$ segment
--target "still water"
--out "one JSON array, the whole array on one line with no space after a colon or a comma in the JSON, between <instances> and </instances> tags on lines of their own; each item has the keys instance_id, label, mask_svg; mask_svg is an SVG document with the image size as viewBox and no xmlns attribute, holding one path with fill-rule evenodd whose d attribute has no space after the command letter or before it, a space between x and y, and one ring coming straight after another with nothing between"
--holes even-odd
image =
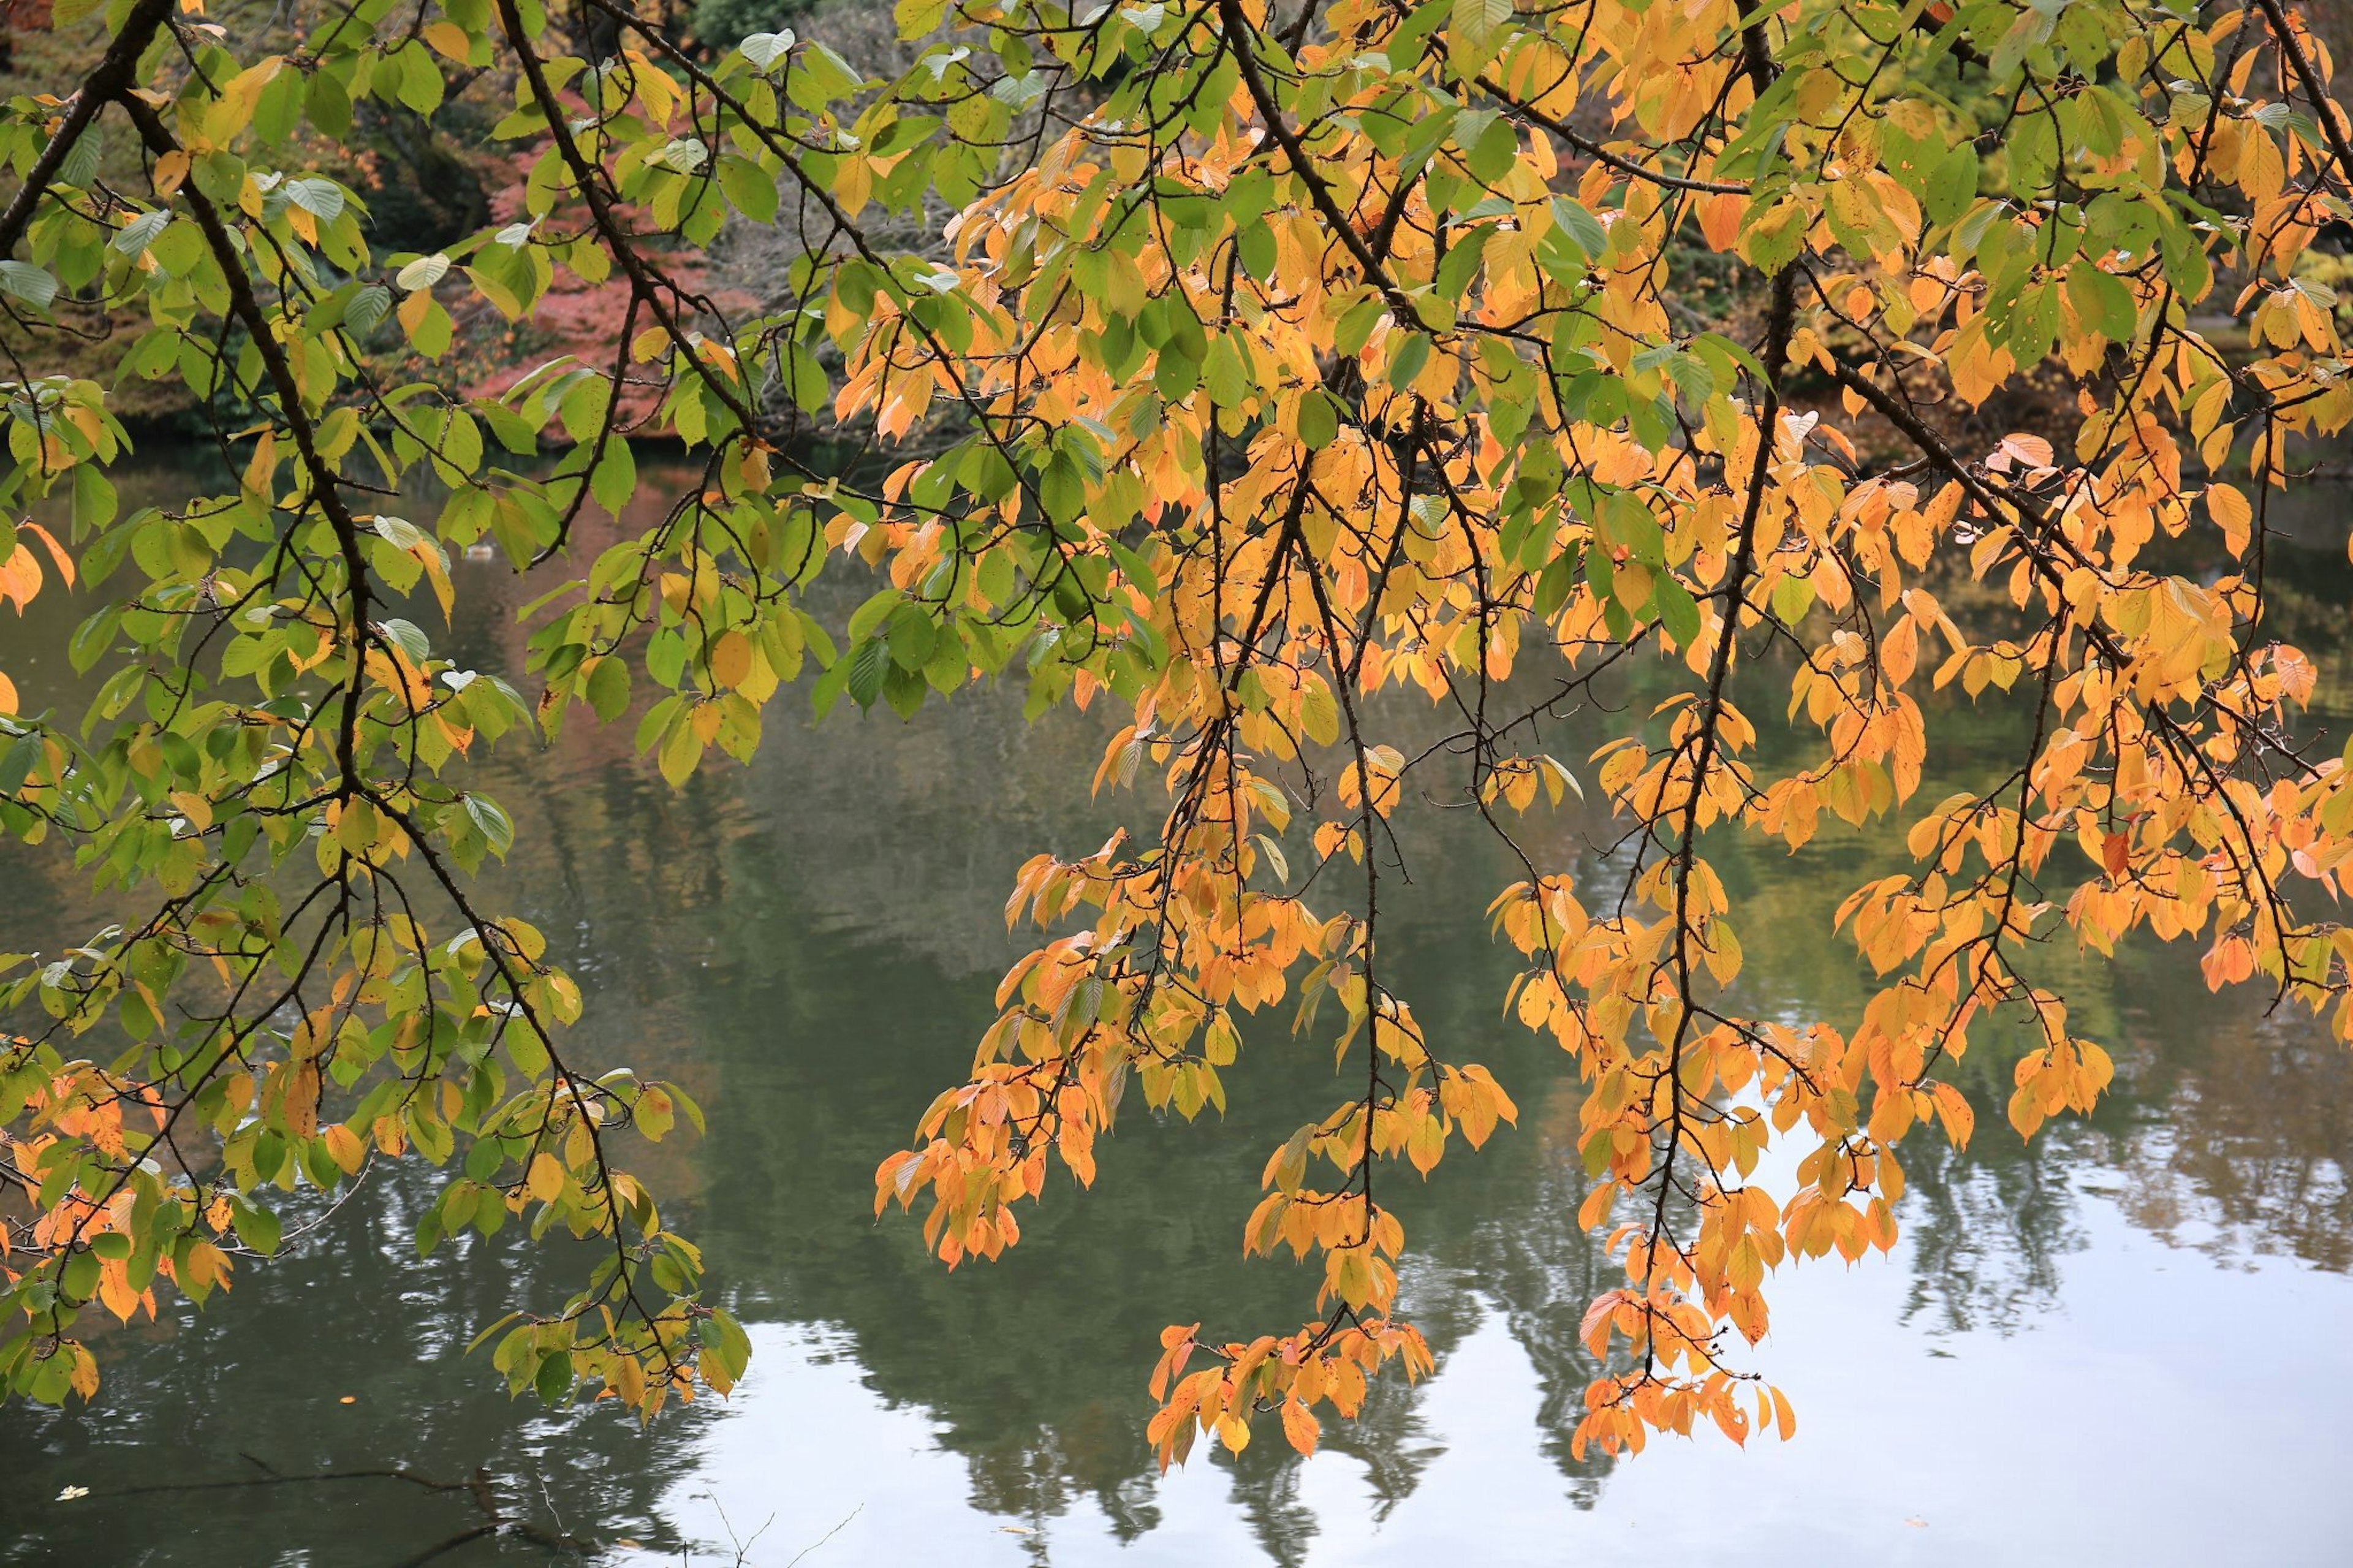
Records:
<instances>
[{"instance_id":1,"label":"still water","mask_svg":"<svg viewBox=\"0 0 2353 1568\"><path fill-rule=\"evenodd\" d=\"M2258 997L2208 995L2190 952L2135 948L2110 968L2050 953L2050 973L2119 1066L2103 1111L2020 1145L2000 1117L2009 1058L1989 1039L1967 1064L1981 1131L1964 1155L1916 1139L1893 1256L1783 1272L1757 1364L1798 1402L1798 1440L1742 1452L1713 1436L1614 1464L1567 1451L1588 1363L1575 1329L1604 1271L1571 1217L1582 1188L1564 1058L1497 1016L1510 965L1479 914L1510 868L1459 815L1417 824L1391 954L1419 1014L1461 1057L1491 1062L1521 1104L1521 1124L1409 1195L1407 1298L1440 1354L1435 1378L1389 1389L1303 1463L1271 1438L1159 1476L1142 1437L1157 1329L1198 1317L1238 1332L1294 1322L1314 1285L1303 1270L1237 1256L1264 1152L1301 1119L1293 1086L1330 1057L1271 1025L1248 1042L1226 1121L1123 1123L1092 1193L1055 1186L1005 1263L944 1273L908 1222L871 1218L871 1172L938 1088L961 1075L1012 945L999 914L1014 868L1037 849L1086 850L1140 803L1086 799L1104 731L1098 713L1022 722L1017 693L981 691L902 722L842 711L819 726L784 696L753 768L719 763L674 794L610 731L580 724L543 757L510 750L486 771L522 829L500 892L564 949L590 1001L575 1051L682 1080L712 1113L706 1140L669 1142L643 1162L758 1351L734 1399L665 1415L649 1431L607 1408L553 1414L507 1399L467 1340L511 1305L554 1300L567 1260L479 1237L418 1262L410 1240L428 1173L382 1168L288 1257L243 1270L227 1299L99 1336L106 1383L90 1406L0 1418L0 1563L380 1568L591 1560L617 1564L1255 1564L1739 1563L2336 1564L2353 1559L2346 1405L2353 1385L2353 1061L2304 1018L2263 1017ZM1746 1006L1850 1017L1863 988L1830 910L1893 847L1859 836L1799 858L1725 845L1748 954ZM2284 625L2346 692L2344 490L2294 497L2306 550L2277 556ZM0 848L0 947L58 947L90 918L60 859ZM541 592L498 564L461 563L460 664L516 669L513 608ZM29 700L69 691L60 603L0 629L0 654ZM2009 728L1949 699L1934 716L1948 779L1994 775ZM1564 811L1534 834L1547 853L1596 862L1603 823ZM1571 723L1551 747L1581 760L1596 732ZM174 477L126 480L126 500L165 499Z\"/></svg>"}]
</instances>

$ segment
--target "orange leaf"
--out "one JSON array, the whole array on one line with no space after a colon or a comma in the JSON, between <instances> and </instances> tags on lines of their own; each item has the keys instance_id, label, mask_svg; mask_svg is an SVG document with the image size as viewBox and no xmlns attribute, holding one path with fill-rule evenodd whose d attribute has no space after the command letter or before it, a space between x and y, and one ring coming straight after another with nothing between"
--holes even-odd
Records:
<instances>
[{"instance_id":1,"label":"orange leaf","mask_svg":"<svg viewBox=\"0 0 2353 1568\"><path fill-rule=\"evenodd\" d=\"M1283 1402L1281 1413L1285 1436L1294 1448L1303 1455L1313 1455L1315 1451L1320 1433L1320 1424L1315 1416L1297 1399Z\"/></svg>"},{"instance_id":2,"label":"orange leaf","mask_svg":"<svg viewBox=\"0 0 2353 1568\"><path fill-rule=\"evenodd\" d=\"M77 579L73 559L50 531L39 523L26 520L18 524L21 532L30 532L41 540L56 564L61 581L65 586L71 587Z\"/></svg>"},{"instance_id":3,"label":"orange leaf","mask_svg":"<svg viewBox=\"0 0 2353 1568\"><path fill-rule=\"evenodd\" d=\"M1596 1357L1604 1355L1608 1350L1610 1320L1616 1310L1629 1294L1623 1289L1602 1292L1589 1306L1580 1326L1580 1338Z\"/></svg>"},{"instance_id":4,"label":"orange leaf","mask_svg":"<svg viewBox=\"0 0 2353 1568\"><path fill-rule=\"evenodd\" d=\"M1998 447L1998 452L2031 468L2047 468L2052 464L2053 454L2051 443L2042 437L2022 433L2012 433L2004 437Z\"/></svg>"},{"instance_id":5,"label":"orange leaf","mask_svg":"<svg viewBox=\"0 0 2353 1568\"><path fill-rule=\"evenodd\" d=\"M38 591L42 577L38 562L30 550L19 544L5 558L0 558L0 597L12 601L20 614Z\"/></svg>"}]
</instances>

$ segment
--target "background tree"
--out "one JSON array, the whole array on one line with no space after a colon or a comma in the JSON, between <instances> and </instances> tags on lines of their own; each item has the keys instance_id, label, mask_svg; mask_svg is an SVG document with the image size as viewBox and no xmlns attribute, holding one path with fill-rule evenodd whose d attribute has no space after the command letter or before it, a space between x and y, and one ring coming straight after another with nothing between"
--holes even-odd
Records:
<instances>
[{"instance_id":1,"label":"background tree","mask_svg":"<svg viewBox=\"0 0 2353 1568\"><path fill-rule=\"evenodd\" d=\"M21 330L5 502L69 501L82 577L106 586L72 653L114 670L79 728L18 697L0 765L9 829L58 846L140 911L9 984L7 1303L11 1386L56 1400L97 1376L72 1325L92 1300L128 1317L162 1277L199 1298L282 1236L268 1194L412 1151L456 1167L417 1239L518 1221L598 1239L600 1261L561 1310L492 1325L498 1369L551 1399L589 1382L641 1409L739 1375L745 1346L621 1150L701 1113L674 1088L575 1064L561 1036L585 1003L528 922L486 910L470 877L513 829L464 773L473 751L588 706L682 780L712 747L747 756L769 697L814 660L816 701L894 708L1018 668L1033 702L1118 705L1096 787L1157 772L1169 801L1155 832L1025 867L1008 910L1054 933L1008 973L969 1081L943 1094L876 1178L947 1262L1001 1252L1057 1160L1084 1182L1120 1104L1222 1109L1247 1016L1278 1005L1337 1054L1343 1098L1272 1150L1245 1247L1322 1258L1323 1289L1298 1322L1249 1339L1172 1326L1152 1381L1164 1463L1208 1431L1239 1449L1264 1412L1303 1449L1388 1361L1427 1368L1426 1342L1393 1312L1404 1232L1383 1194L1517 1114L1504 1086L1421 1025L1382 966L1381 923L1408 882L1391 821L1415 801L1477 813L1522 866L1490 913L1527 964L1507 1002L1582 1080L1583 1206L1624 1268L1583 1320L1596 1376L1574 1442L1638 1447L1651 1430L1792 1428L1790 1404L1737 1358L1767 1328L1764 1277L1787 1259L1891 1246L1903 1138L1926 1121L1965 1142L1972 1113L1945 1072L1999 1018L2029 1030L2008 1115L2021 1133L2097 1098L2110 1075L2038 956L2059 932L2103 954L2132 930L2197 941L2211 984L2255 980L2348 1027L2348 933L2298 907L2334 889L2353 793L2294 719L2316 674L2264 628L2266 498L2290 479L2295 444L2353 416L2329 289L2297 270L2345 205L2353 153L2319 46L2282 5L1627 5L1388 4L899 6L913 63L886 82L785 31L712 48L616 0L333 5L226 28L159 0L116 0L106 52L72 91L13 100L0 152L22 181L0 218L0 289ZM1876 981L1856 1016L1796 1020L1733 1009L1742 939L1709 836L1743 830L1804 849L1825 812L1853 824L1903 813L1908 855L1858 886L1839 920ZM371 248L361 195L302 158L302 125L337 141L368 99L437 114L453 79L496 100L491 136L527 148L521 215L427 255ZM240 476L237 492L120 516L106 474L126 438L95 381L44 373L45 327L69 300L143 320L121 374L187 384ZM413 597L451 597L445 549L483 541L554 583L530 610L536 698L438 656ZM451 351L454 305L527 320L562 277L625 292L618 331L480 396L413 371ZM1512 835L1515 813L1581 784L1541 737L1576 705L1642 692L1590 773L1624 825L1605 880L1579 885ZM1948 686L2020 706L2027 742L1978 789L1914 801L1933 743L1921 693ZM659 433L701 454L703 472L653 529L590 550L587 529L635 489L634 441ZM739 310L689 268L731 218L793 226L781 284ZM791 437L821 410L925 446L871 485L815 468ZM837 641L797 600L833 556L879 573ZM1987 432L1970 413L2037 379L2070 389L2063 428ZM938 256L884 249L878 223L954 210ZM1387 717L1410 687L1449 716L1437 740ZM429 526L387 511L427 473L448 489ZM1759 744L1776 710L1816 732L1802 747ZM121 172L94 152L102 122L139 150Z\"/></svg>"}]
</instances>

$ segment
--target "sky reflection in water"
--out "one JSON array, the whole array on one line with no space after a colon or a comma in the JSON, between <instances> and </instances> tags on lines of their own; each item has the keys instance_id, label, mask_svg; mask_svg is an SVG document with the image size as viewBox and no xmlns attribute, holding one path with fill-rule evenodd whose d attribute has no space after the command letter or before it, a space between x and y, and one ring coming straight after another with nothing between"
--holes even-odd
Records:
<instances>
[{"instance_id":1,"label":"sky reflection in water","mask_svg":"<svg viewBox=\"0 0 2353 1568\"><path fill-rule=\"evenodd\" d=\"M2050 973L2119 1064L2113 1098L2091 1123L2057 1123L2024 1150L2000 1118L2008 1043L1989 1035L1966 1063L1980 1134L1965 1157L1911 1140L1904 1242L1891 1258L1783 1271L1760 1366L1798 1403L1796 1444L1666 1443L1614 1468L1566 1450L1589 1364L1575 1336L1587 1299L1608 1280L1571 1217L1582 1187L1564 1058L1496 1014L1510 968L1479 915L1508 861L1462 816L1425 813L1406 842L1417 887L1391 949L1419 1016L1461 1056L1491 1062L1521 1102L1521 1126L1423 1186L1402 1167L1389 1179L1412 1236L1406 1293L1441 1355L1435 1380L1390 1389L1303 1465L1272 1440L1158 1478L1142 1437L1154 1336L1172 1320L1252 1332L1293 1321L1313 1295L1305 1272L1237 1257L1264 1151L1325 1100L1326 1047L1269 1023L1250 1035L1228 1121L1158 1126L1138 1108L1105 1151L1095 1192L1053 1188L1007 1263L946 1274L923 1257L916 1225L871 1221L871 1173L936 1089L960 1074L1012 943L998 913L1014 868L1034 849L1084 850L1149 799L1085 801L1105 726L1074 713L1024 726L1012 693L976 693L904 725L840 714L816 730L783 698L754 769L718 767L675 795L628 754L628 726L570 732L552 759L507 754L487 770L522 829L501 893L547 930L588 991L587 1050L684 1080L712 1113L711 1137L655 1151L644 1172L709 1258L761 1352L735 1400L665 1417L649 1435L609 1410L550 1416L507 1400L464 1342L519 1294L552 1298L565 1260L479 1237L418 1264L408 1240L427 1181L405 1170L378 1175L298 1255L248 1272L215 1308L103 1335L103 1392L87 1411L10 1414L0 1433L0 1562L387 1568L480 1523L472 1500L380 1478L124 1496L126 1489L402 1466L439 1480L484 1470L502 1510L634 1563L729 1562L731 1529L754 1564L984 1563L1301 1563L1719 1562L2340 1563L2353 1522L2343 1425L2353 1319L2353 1064L2304 1019L2263 1019L2258 996L2207 996L2190 951L2132 950L2113 969L2052 952ZM1863 984L1829 912L1887 847L1857 836L1797 859L1731 844L1722 851L1748 952L1744 1006L1851 1018ZM55 947L89 915L55 857L0 850L0 944ZM470 564L452 647L461 664L514 668L513 606L533 594L500 567ZM2297 577L2290 625L2344 690L2344 555L2331 543ZM1950 701L1932 720L1950 781L1995 769L2007 728ZM20 686L59 689L64 605L0 628ZM1600 820L1563 812L1530 833L1556 857L1608 835ZM543 1546L483 1537L435 1562L551 1561ZM1580 720L1551 743L1580 761L1594 731Z\"/></svg>"}]
</instances>

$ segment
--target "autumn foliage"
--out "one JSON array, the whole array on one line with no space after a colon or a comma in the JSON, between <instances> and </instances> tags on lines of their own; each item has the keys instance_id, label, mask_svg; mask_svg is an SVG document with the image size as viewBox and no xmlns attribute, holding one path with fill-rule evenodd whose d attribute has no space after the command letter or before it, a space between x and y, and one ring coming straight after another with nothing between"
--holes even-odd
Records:
<instances>
[{"instance_id":1,"label":"autumn foliage","mask_svg":"<svg viewBox=\"0 0 2353 1568\"><path fill-rule=\"evenodd\" d=\"M1146 793L1157 828L1020 868L1006 916L1040 934L1004 979L968 1081L942 1092L876 1180L946 1264L999 1256L1059 1164L1085 1184L1122 1109L1223 1110L1229 1069L1280 1023L1337 1063L1330 1107L1270 1152L1241 1247L1315 1263L1294 1321L1167 1330L1149 1384L1164 1463L1207 1434L1239 1450L1266 1414L1302 1451L1392 1363L1418 1376L1431 1352L1397 1308L1407 1237L1392 1195L1516 1120L1513 1088L1419 1021L1388 958L1402 813L1476 812L1523 869L1488 912L1522 967L1501 1002L1581 1086L1582 1213L1624 1273L1584 1319L1597 1378L1576 1441L1617 1452L1660 1432L1794 1430L1792 1405L1753 1360L1778 1268L1894 1245L1906 1138L1969 1139L1976 1114L1946 1069L1998 1028L2025 1033L2006 1118L2021 1135L2095 1101L2114 1070L2047 976L2054 942L2107 953L2138 932L2194 944L2213 985L2253 981L2353 1032L2353 933L2327 916L2353 827L2353 784L2298 724L2318 672L2265 629L2267 510L2309 444L2353 419L2332 295L2300 268L2353 195L2353 150L2322 48L2285 5L1623 3L1521 9L1505 0L1120 6L902 0L915 65L892 81L783 32L701 51L615 0L562 24L518 0L322 7L298 47L237 54L157 0L120 0L117 49L70 100L13 104L0 150L26 184L0 222L0 291L28 321L69 288L149 314L126 369L236 386L263 420L232 433L237 490L121 519L102 473L123 446L92 383L12 384L10 504L69 495L83 574L105 586L74 658L114 668L86 729L12 700L0 820L30 842L58 837L142 916L8 986L24 1038L0 1054L12 1155L6 1375L43 1398L90 1386L76 1311L226 1279L225 1237L275 1249L268 1184L335 1186L368 1159L415 1153L454 1169L419 1242L514 1221L602 1238L604 1262L564 1310L499 1325L498 1369L552 1399L586 1383L645 1410L739 1375L744 1342L620 1151L695 1112L674 1089L575 1065L564 1027L593 1005L526 921L480 908L468 874L514 826L465 776L476 751L589 707L681 781L712 748L748 756L784 684L903 713L981 678L1110 712L1097 787ZM291 127L369 91L417 105L460 66L522 153L520 210L448 253L375 255L351 193L272 159ZM1831 830L1889 823L1835 924L1874 983L1854 1017L1759 1015L1742 986L1741 906L1711 856L1734 833L1806 851ZM447 548L488 539L549 585L531 609L533 691L453 666L395 601L422 583L448 608ZM449 353L453 308L519 320L584 289L619 301L619 327L492 395L385 373ZM706 468L654 529L587 551L578 520L632 494L635 441L682 441ZM689 263L730 226L782 224L797 238L779 304L710 298ZM811 470L783 434L813 411L913 447L874 484ZM1546 857L1522 818L1589 791L1617 836L1579 865ZM71 148L101 113L142 139L148 189L92 187ZM2012 752L1956 768L1932 717L1962 700L2014 711ZM1981 411L2029 381L2067 389L2048 428L1985 434ZM1630 704L1598 752L1553 757L1542 738L1582 704ZM929 255L884 250L871 226L936 202L955 214ZM860 608L828 627L800 603L818 572L871 574ZM385 514L405 476L431 471L449 492L428 524ZM1699 276L1736 280L1722 311L1694 308Z\"/></svg>"}]
</instances>

